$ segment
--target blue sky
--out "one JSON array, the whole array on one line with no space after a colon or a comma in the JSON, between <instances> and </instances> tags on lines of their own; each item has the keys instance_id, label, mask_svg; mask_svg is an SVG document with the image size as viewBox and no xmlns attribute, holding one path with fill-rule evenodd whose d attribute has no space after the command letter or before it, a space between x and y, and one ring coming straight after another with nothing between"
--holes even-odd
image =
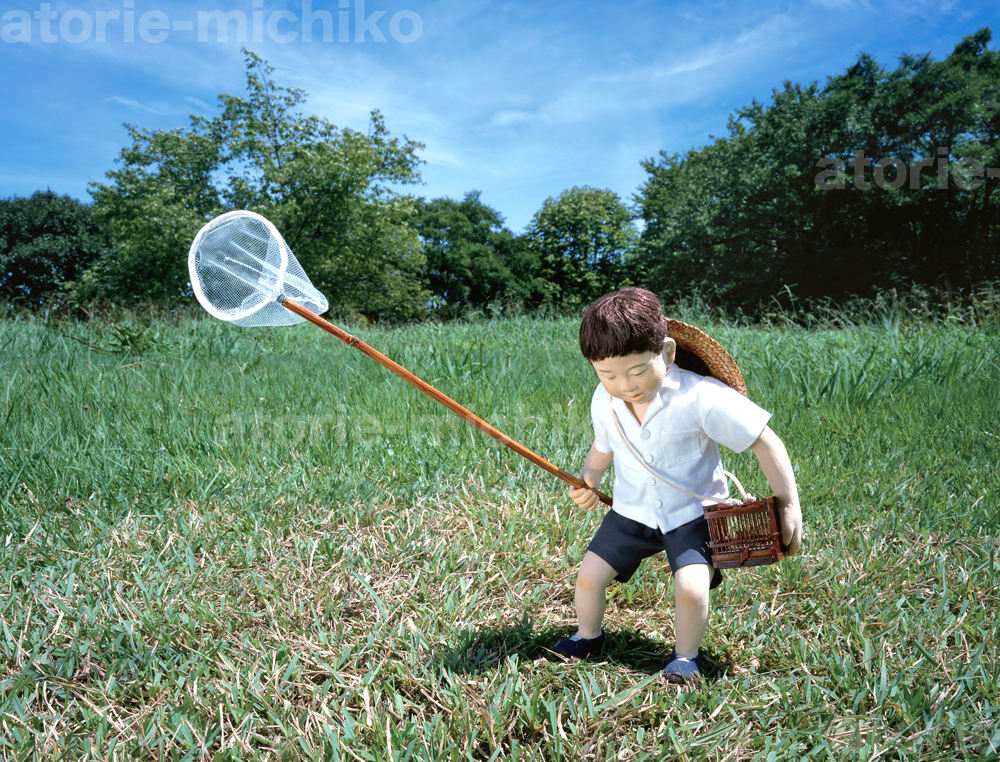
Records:
<instances>
[{"instance_id":1,"label":"blue sky","mask_svg":"<svg viewBox=\"0 0 1000 762\"><path fill-rule=\"evenodd\" d=\"M278 82L310 93L304 110L341 125L364 130L371 109L380 108L391 131L424 142L423 185L408 189L417 195L459 197L474 188L520 232L545 199L577 184L612 189L628 201L646 177L639 162L663 151L682 152L725 134L728 115L755 98L766 102L785 79L806 83L840 73L865 51L892 68L904 51L945 57L962 37L986 25L1000 35L1000 5L993 0L852 0L652 2L486 2L467 0L312 0L311 11L329 11L331 40L324 43L322 20L313 23L313 41L302 41L302 18L307 0L83 0L46 3L0 0L0 198L46 188L89 201L88 182L101 181L126 140L125 121L162 129L187 126L190 113L215 114L217 94L244 91L243 45L274 65ZM246 42L240 42L235 21L223 43L213 22L200 42L198 12L237 12L247 19ZM125 41L128 14L133 14L134 42ZM262 19L255 42L254 12ZM342 11L350 22L340 29ZM13 42L30 33L30 42Z\"/></svg>"}]
</instances>

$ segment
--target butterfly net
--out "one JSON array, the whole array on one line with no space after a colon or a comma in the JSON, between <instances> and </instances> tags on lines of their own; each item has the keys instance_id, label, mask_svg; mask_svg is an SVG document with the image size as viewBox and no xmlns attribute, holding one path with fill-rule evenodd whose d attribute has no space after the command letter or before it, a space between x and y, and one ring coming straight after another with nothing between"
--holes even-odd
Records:
<instances>
[{"instance_id":1,"label":"butterfly net","mask_svg":"<svg viewBox=\"0 0 1000 762\"><path fill-rule=\"evenodd\" d=\"M280 326L301 323L304 319L284 308L280 303L285 296L318 315L325 312L329 306L325 297L314 287L276 228L262 216L246 211L233 211L216 218L203 227L192 244L188 261L192 287L199 302L212 316L243 326Z\"/></svg>"}]
</instances>

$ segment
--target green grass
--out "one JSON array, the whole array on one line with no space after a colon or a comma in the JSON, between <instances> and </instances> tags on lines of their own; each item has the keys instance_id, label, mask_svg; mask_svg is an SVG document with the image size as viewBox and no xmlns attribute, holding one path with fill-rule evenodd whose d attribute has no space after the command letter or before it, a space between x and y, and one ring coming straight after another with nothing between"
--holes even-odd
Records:
<instances>
[{"instance_id":1,"label":"green grass","mask_svg":"<svg viewBox=\"0 0 1000 762\"><path fill-rule=\"evenodd\" d=\"M656 677L672 645L672 590L665 560L649 561L629 584L612 588L608 609L610 656L600 663L564 663L547 649L573 626L574 571L601 516L576 510L562 484L478 432L368 359L311 326L251 331L212 321L77 323L26 319L0 321L0 759L683 760L997 760L1000 746L1000 668L997 615L1000 598L1000 387L996 331L968 326L889 326L838 330L709 328L740 362L753 398L768 410L795 463L806 523L804 553L779 565L729 574L713 596L705 687L693 693L659 683ZM576 349L576 322L519 320L357 331L368 342L526 445L570 471L578 470L590 443L589 398L597 380ZM752 456L725 454L727 465L758 495L767 489Z\"/></svg>"}]
</instances>

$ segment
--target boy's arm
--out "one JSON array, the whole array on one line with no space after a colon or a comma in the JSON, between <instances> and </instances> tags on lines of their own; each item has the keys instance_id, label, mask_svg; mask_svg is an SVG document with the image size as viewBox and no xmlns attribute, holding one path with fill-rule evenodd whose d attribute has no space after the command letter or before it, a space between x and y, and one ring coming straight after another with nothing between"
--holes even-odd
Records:
<instances>
[{"instance_id":1,"label":"boy's arm","mask_svg":"<svg viewBox=\"0 0 1000 762\"><path fill-rule=\"evenodd\" d=\"M778 501L782 530L782 539L788 549L788 555L793 555L798 551L802 537L802 515L792 466L782 440L766 425L760 436L749 448L756 456L772 490Z\"/></svg>"},{"instance_id":2,"label":"boy's arm","mask_svg":"<svg viewBox=\"0 0 1000 762\"><path fill-rule=\"evenodd\" d=\"M592 445L579 476L590 488L597 488L604 474L611 465L614 457L613 453L604 453L597 450L596 446ZM569 487L569 496L580 507L586 510L591 510L600 506L600 500L595 492L591 489Z\"/></svg>"}]
</instances>

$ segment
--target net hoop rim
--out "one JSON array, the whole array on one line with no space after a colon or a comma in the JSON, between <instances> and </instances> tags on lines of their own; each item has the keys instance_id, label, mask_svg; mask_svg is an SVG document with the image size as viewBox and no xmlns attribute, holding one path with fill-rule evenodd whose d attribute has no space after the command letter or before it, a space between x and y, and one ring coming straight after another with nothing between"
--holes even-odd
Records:
<instances>
[{"instance_id":1,"label":"net hoop rim","mask_svg":"<svg viewBox=\"0 0 1000 762\"><path fill-rule=\"evenodd\" d=\"M232 322L252 316L269 304L277 301L277 297L268 297L255 307L236 314L227 314L217 309L207 298L201 288L195 267L195 256L204 235L210 230L232 219L248 217L263 223L270 234L283 244L281 248L281 262L278 274L278 284L283 287L288 264L288 252L287 245L275 226L268 219L257 213L249 210L233 210L213 218L200 229L189 250L188 260L189 274L193 291L199 303L210 315L227 322Z\"/></svg>"}]
</instances>

